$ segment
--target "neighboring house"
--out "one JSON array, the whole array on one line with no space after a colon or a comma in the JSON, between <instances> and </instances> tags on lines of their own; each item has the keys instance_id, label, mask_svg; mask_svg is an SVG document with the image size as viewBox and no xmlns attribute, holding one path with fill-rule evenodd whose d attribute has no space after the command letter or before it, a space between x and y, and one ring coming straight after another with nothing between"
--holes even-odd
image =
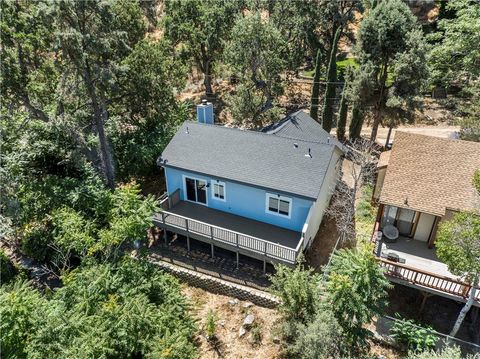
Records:
<instances>
[{"instance_id":1,"label":"neighboring house","mask_svg":"<svg viewBox=\"0 0 480 359\"><path fill-rule=\"evenodd\" d=\"M165 171L167 194L161 202L163 211L155 217L155 225L187 237L188 247L192 238L209 243L213 257L215 246L234 251L237 255L237 266L240 254L263 260L265 266L267 262L294 264L299 254L310 245L318 230L337 181L343 155L342 145L328 135L317 122L301 111L287 117L279 123L260 132L213 125L213 117L205 120L203 110L198 110L199 122L185 122L167 146L158 161Z\"/></svg>"},{"instance_id":2,"label":"neighboring house","mask_svg":"<svg viewBox=\"0 0 480 359\"><path fill-rule=\"evenodd\" d=\"M468 295L470 287L460 279L449 273L447 266L438 259L435 252L435 239L439 223L450 219L456 211L480 208L480 199L472 183L474 172L480 168L480 143L440 138L397 131L392 150L382 153L378 165L378 174L373 196L380 203L373 239L376 243L376 253L392 280L430 292L457 299ZM394 226L399 232L398 239L391 241L384 234L386 225ZM476 305L480 306L480 290L477 299Z\"/></svg>"}]
</instances>

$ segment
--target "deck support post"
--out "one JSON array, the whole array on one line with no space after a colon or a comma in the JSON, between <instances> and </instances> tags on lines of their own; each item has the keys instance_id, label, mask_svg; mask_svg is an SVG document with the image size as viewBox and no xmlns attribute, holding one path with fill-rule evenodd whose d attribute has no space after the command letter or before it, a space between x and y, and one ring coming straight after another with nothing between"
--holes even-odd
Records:
<instances>
[{"instance_id":1,"label":"deck support post","mask_svg":"<svg viewBox=\"0 0 480 359\"><path fill-rule=\"evenodd\" d=\"M213 231L213 227L210 226L210 231L211 247L211 257L214 258L214 240Z\"/></svg>"},{"instance_id":2,"label":"deck support post","mask_svg":"<svg viewBox=\"0 0 480 359\"><path fill-rule=\"evenodd\" d=\"M267 242L264 242L264 253L263 270L264 275L266 272L266 265L267 249Z\"/></svg>"},{"instance_id":3,"label":"deck support post","mask_svg":"<svg viewBox=\"0 0 480 359\"><path fill-rule=\"evenodd\" d=\"M432 294L425 292L421 291L423 292L421 292L423 296L420 308L419 313L422 313L427 299L432 296Z\"/></svg>"},{"instance_id":4,"label":"deck support post","mask_svg":"<svg viewBox=\"0 0 480 359\"><path fill-rule=\"evenodd\" d=\"M240 268L239 267L239 248L238 233L235 234L236 241L236 245L237 249L236 254L236 269Z\"/></svg>"},{"instance_id":5,"label":"deck support post","mask_svg":"<svg viewBox=\"0 0 480 359\"><path fill-rule=\"evenodd\" d=\"M185 221L185 226L187 234L187 251L190 252L190 240L188 224L188 220L186 218Z\"/></svg>"},{"instance_id":6,"label":"deck support post","mask_svg":"<svg viewBox=\"0 0 480 359\"><path fill-rule=\"evenodd\" d=\"M163 235L165 243L166 246L168 242L167 233L167 231L165 221L165 213L161 212L162 222L165 227L163 229Z\"/></svg>"}]
</instances>

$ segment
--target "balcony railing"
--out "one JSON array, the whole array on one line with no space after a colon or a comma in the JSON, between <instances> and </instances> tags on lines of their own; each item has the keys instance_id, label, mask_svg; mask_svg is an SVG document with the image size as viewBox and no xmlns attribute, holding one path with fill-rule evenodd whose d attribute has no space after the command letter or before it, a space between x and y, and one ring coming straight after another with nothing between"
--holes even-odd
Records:
<instances>
[{"instance_id":1,"label":"balcony railing","mask_svg":"<svg viewBox=\"0 0 480 359\"><path fill-rule=\"evenodd\" d=\"M463 298L465 300L469 297L472 287L468 282L458 279L444 276L407 265L380 257L381 248L381 244L378 232L379 226L377 221L371 240L375 245L374 253L375 253L381 267L385 268L385 275L393 279L397 279L413 285L430 289ZM480 287L476 287L475 301L480 305Z\"/></svg>"},{"instance_id":2,"label":"balcony railing","mask_svg":"<svg viewBox=\"0 0 480 359\"><path fill-rule=\"evenodd\" d=\"M457 296L467 299L473 286L464 281L443 276L430 272L411 267L404 264L390 261L383 258L378 258L379 263L385 270L385 274L390 277L396 278L407 282L411 284L420 286ZM477 287L475 300L480 303L480 287Z\"/></svg>"},{"instance_id":3,"label":"balcony railing","mask_svg":"<svg viewBox=\"0 0 480 359\"><path fill-rule=\"evenodd\" d=\"M196 235L208 240L215 245L215 242L225 244L233 250L240 250L252 252L262 257L290 264L295 264L299 255L303 249L304 237L303 233L296 248L291 248L256 237L217 226L203 222L177 214L171 212L167 210L173 205L172 201L175 196L171 195L172 198L166 197L161 198L160 202L161 212L156 218L157 223L164 228L176 228L186 232L187 235Z\"/></svg>"}]
</instances>

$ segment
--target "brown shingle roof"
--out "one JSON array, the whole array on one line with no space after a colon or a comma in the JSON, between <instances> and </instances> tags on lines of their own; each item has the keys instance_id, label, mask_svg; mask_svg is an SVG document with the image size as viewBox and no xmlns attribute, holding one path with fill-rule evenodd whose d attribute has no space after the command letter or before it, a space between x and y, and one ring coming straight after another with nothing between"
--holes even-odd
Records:
<instances>
[{"instance_id":1,"label":"brown shingle roof","mask_svg":"<svg viewBox=\"0 0 480 359\"><path fill-rule=\"evenodd\" d=\"M377 164L377 168L381 168L387 166L389 162L391 151L390 149L390 151L386 151L381 153L379 160Z\"/></svg>"},{"instance_id":2,"label":"brown shingle roof","mask_svg":"<svg viewBox=\"0 0 480 359\"><path fill-rule=\"evenodd\" d=\"M380 198L381 203L388 204L441 216L445 214L446 208L457 210L474 209L480 203L480 199L472 184L472 178L476 169L480 169L480 143L440 138L397 131L392 149Z\"/></svg>"}]
</instances>

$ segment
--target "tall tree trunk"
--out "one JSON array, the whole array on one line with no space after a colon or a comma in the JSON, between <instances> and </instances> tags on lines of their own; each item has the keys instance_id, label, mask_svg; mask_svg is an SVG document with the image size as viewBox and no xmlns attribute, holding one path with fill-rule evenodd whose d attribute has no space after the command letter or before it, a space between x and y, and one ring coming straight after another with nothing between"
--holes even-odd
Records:
<instances>
[{"instance_id":1,"label":"tall tree trunk","mask_svg":"<svg viewBox=\"0 0 480 359\"><path fill-rule=\"evenodd\" d=\"M346 82L343 88L341 101L339 111L337 126L337 137L340 141L344 141L345 139L345 134L347 118L348 110L348 103L346 93L346 86L347 88Z\"/></svg>"},{"instance_id":2,"label":"tall tree trunk","mask_svg":"<svg viewBox=\"0 0 480 359\"><path fill-rule=\"evenodd\" d=\"M363 123L364 117L363 111L361 109L358 104L353 104L352 111L352 117L351 122L349 128L349 136L350 140L354 140L359 138L360 136L361 131Z\"/></svg>"},{"instance_id":3,"label":"tall tree trunk","mask_svg":"<svg viewBox=\"0 0 480 359\"><path fill-rule=\"evenodd\" d=\"M467 313L468 313L472 306L475 298L476 292L479 282L479 276L475 276L470 293L469 297L465 305L460 312L458 317L450 334L450 336L455 337L460 328L461 325L464 320Z\"/></svg>"},{"instance_id":4,"label":"tall tree trunk","mask_svg":"<svg viewBox=\"0 0 480 359\"><path fill-rule=\"evenodd\" d=\"M390 121L389 126L388 132L385 145L385 148L387 148L389 144L393 128L393 122L391 122Z\"/></svg>"},{"instance_id":5,"label":"tall tree trunk","mask_svg":"<svg viewBox=\"0 0 480 359\"><path fill-rule=\"evenodd\" d=\"M318 122L318 113L319 99L320 79L321 71L320 73L321 66L322 54L319 48L316 55L315 70L312 89L311 98L310 117L311 117Z\"/></svg>"},{"instance_id":6,"label":"tall tree trunk","mask_svg":"<svg viewBox=\"0 0 480 359\"><path fill-rule=\"evenodd\" d=\"M385 90L386 82L388 74L388 59L384 61L382 72L380 79L380 91L374 112L374 120L372 126L372 130L370 140L375 142L378 131L378 127L381 122L382 116L382 107L384 102Z\"/></svg>"},{"instance_id":7,"label":"tall tree trunk","mask_svg":"<svg viewBox=\"0 0 480 359\"><path fill-rule=\"evenodd\" d=\"M111 148L105 133L104 124L108 116L105 106L100 104L92 79L89 65L87 63L83 71L86 88L92 102L92 106L94 111L94 118L100 144L101 157L105 180L107 184L111 189L115 188L115 173Z\"/></svg>"},{"instance_id":8,"label":"tall tree trunk","mask_svg":"<svg viewBox=\"0 0 480 359\"><path fill-rule=\"evenodd\" d=\"M330 132L332 127L333 115L333 104L335 99L336 87L336 56L338 44L342 30L340 27L336 30L335 34L330 51L330 55L327 73L327 81L325 94L324 99L324 103L322 115L322 126L326 132Z\"/></svg>"},{"instance_id":9,"label":"tall tree trunk","mask_svg":"<svg viewBox=\"0 0 480 359\"><path fill-rule=\"evenodd\" d=\"M211 69L210 62L209 60L205 60L203 68L204 68L204 82L203 82L205 89L205 93L207 97L212 96L213 94L213 90L211 82Z\"/></svg>"}]
</instances>

